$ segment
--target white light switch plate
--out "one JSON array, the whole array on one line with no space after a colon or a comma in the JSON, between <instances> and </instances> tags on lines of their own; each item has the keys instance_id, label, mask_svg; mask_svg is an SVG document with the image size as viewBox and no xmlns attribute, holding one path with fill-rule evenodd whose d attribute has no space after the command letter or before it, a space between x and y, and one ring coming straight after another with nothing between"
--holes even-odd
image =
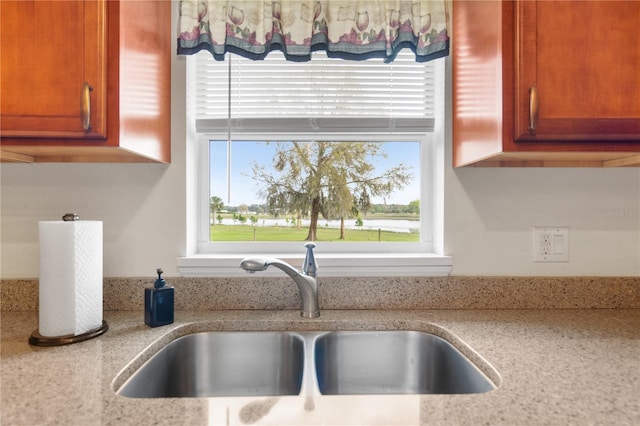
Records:
<instances>
[{"instance_id":1,"label":"white light switch plate","mask_svg":"<svg viewBox=\"0 0 640 426\"><path fill-rule=\"evenodd\" d=\"M543 227L535 226L533 234L533 262L569 262L569 227Z\"/></svg>"}]
</instances>

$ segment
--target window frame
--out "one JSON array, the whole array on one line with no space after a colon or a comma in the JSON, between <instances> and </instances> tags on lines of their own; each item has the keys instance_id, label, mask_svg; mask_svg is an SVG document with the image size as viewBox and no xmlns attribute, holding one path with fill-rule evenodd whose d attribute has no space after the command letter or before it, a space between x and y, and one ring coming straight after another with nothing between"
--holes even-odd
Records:
<instances>
[{"instance_id":1,"label":"window frame","mask_svg":"<svg viewBox=\"0 0 640 426\"><path fill-rule=\"evenodd\" d=\"M433 132L419 134L410 132L360 133L299 133L265 134L234 132L232 140L299 140L374 141L417 141L421 143L421 226L419 243L375 243L319 242L315 250L322 276L446 276L452 271L453 259L443 254L444 202L444 61L436 69L440 90L436 90L436 120ZM298 267L304 259L304 241L296 242L209 242L209 201L209 140L227 140L228 134L220 132L198 132L187 107L187 122L191 118L188 146L187 163L193 173L187 196L189 203L188 216L191 220L187 227L191 238L191 250L184 256L178 258L178 270L184 276L246 276L239 266L241 259L250 256L276 257ZM267 276L282 275L273 268L261 273Z\"/></svg>"}]
</instances>

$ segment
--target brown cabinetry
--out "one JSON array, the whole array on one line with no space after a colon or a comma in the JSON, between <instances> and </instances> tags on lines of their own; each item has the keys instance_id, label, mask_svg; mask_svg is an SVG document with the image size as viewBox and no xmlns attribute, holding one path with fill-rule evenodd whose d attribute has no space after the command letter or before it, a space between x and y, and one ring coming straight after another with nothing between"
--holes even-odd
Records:
<instances>
[{"instance_id":1,"label":"brown cabinetry","mask_svg":"<svg viewBox=\"0 0 640 426\"><path fill-rule=\"evenodd\" d=\"M453 140L454 166L474 165L497 166L640 166L640 24L640 2L632 1L503 1L453 1Z\"/></svg>"},{"instance_id":2,"label":"brown cabinetry","mask_svg":"<svg viewBox=\"0 0 640 426\"><path fill-rule=\"evenodd\" d=\"M170 113L171 3L162 1L107 1L103 0L73 1L4 1L0 3L1 58L0 135L0 157L3 161L54 162L170 162Z\"/></svg>"}]
</instances>

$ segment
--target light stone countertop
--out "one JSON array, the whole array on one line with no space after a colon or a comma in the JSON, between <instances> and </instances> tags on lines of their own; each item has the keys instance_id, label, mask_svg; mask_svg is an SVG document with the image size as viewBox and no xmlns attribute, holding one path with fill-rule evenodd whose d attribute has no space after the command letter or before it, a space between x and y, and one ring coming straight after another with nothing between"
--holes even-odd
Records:
<instances>
[{"instance_id":1,"label":"light stone countertop","mask_svg":"<svg viewBox=\"0 0 640 426\"><path fill-rule=\"evenodd\" d=\"M152 329L145 327L141 311L105 311L109 331L96 339L66 346L46 348L28 346L27 339L38 326L37 312L2 312L0 372L1 410L0 422L3 426L52 424L65 425L101 425L308 424L324 424L525 425L566 425L573 424L640 425L640 309L582 309L577 310L396 310L390 311L324 310L319 319L301 320L297 310L277 311L177 311L175 324ZM217 398L131 399L115 395L113 387L124 380L136 366L130 363L142 352L149 356L167 342L180 335L203 330L347 330L368 329L408 329L433 332L447 338L500 385L495 391L472 395L330 396L294 396L263 398Z\"/></svg>"}]
</instances>

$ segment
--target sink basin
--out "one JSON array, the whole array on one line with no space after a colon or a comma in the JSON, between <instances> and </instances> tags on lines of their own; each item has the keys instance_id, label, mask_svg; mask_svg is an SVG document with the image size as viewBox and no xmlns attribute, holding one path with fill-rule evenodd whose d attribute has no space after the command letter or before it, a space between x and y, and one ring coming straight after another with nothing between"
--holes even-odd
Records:
<instances>
[{"instance_id":1,"label":"sink basin","mask_svg":"<svg viewBox=\"0 0 640 426\"><path fill-rule=\"evenodd\" d=\"M364 332L332 332L320 336L315 343L315 361L317 381L320 393L329 395L364 394L462 394L486 392L495 389L494 385L478 368L447 341L435 335L413 331L366 331Z\"/></svg>"},{"instance_id":2,"label":"sink basin","mask_svg":"<svg viewBox=\"0 0 640 426\"><path fill-rule=\"evenodd\" d=\"M133 373L115 393L123 396L137 398L243 396L324 395L392 394L462 394L486 392L495 389L495 385L477 367L449 342L433 334L415 331L326 331L282 332L274 331L252 332L205 332L190 334L176 339L162 348Z\"/></svg>"},{"instance_id":3,"label":"sink basin","mask_svg":"<svg viewBox=\"0 0 640 426\"><path fill-rule=\"evenodd\" d=\"M300 336L293 333L283 332L203 332L183 336L169 343L138 369L117 392L121 396L144 398L173 397L252 396L298 395L301 389L304 364L304 343Z\"/></svg>"}]
</instances>

